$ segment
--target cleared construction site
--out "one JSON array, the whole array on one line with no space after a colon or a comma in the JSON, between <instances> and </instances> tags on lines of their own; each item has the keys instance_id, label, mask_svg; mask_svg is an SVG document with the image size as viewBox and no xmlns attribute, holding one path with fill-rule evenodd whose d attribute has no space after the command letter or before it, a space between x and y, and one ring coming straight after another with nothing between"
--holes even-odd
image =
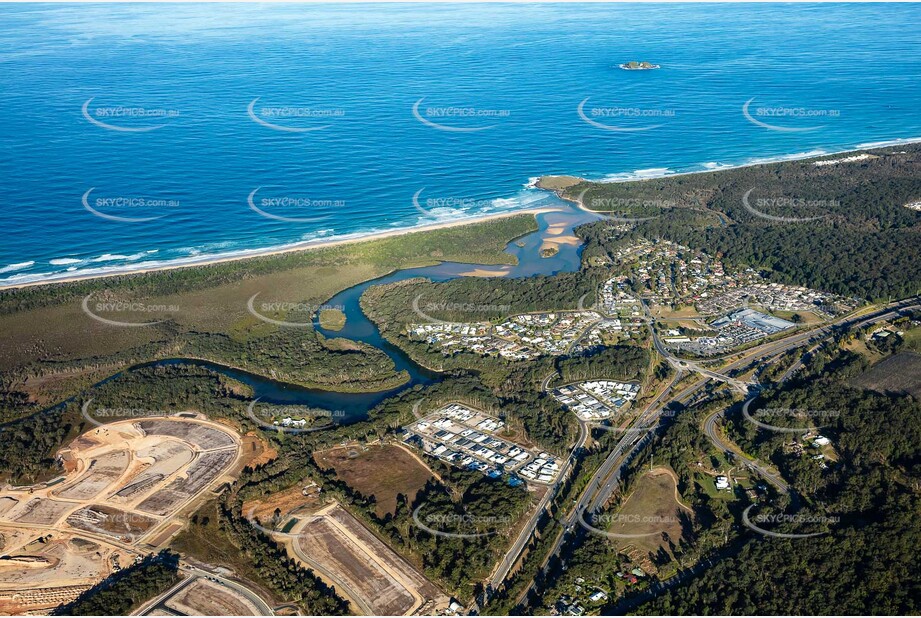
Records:
<instances>
[{"instance_id":1,"label":"cleared construction site","mask_svg":"<svg viewBox=\"0 0 921 618\"><path fill-rule=\"evenodd\" d=\"M313 569L342 595L352 602L352 611L363 615L430 615L449 606L450 598L414 567L371 532L357 519L337 503L333 503L311 515L304 517L284 539L291 554L306 566Z\"/></svg>"},{"instance_id":2,"label":"cleared construction site","mask_svg":"<svg viewBox=\"0 0 921 618\"><path fill-rule=\"evenodd\" d=\"M271 615L271 611L254 595L241 586L223 579L208 577L193 573L186 576L172 588L137 611L135 615L154 616L250 616Z\"/></svg>"},{"instance_id":3,"label":"cleared construction site","mask_svg":"<svg viewBox=\"0 0 921 618\"><path fill-rule=\"evenodd\" d=\"M230 478L241 453L241 439L229 428L199 416L187 415L121 421L97 427L81 435L57 454L65 474L47 483L24 487L0 488L0 550L6 558L0 561L0 614L45 613L56 606L70 601L112 573L129 565L167 540L180 528L174 519L195 509L200 497Z\"/></svg>"}]
</instances>

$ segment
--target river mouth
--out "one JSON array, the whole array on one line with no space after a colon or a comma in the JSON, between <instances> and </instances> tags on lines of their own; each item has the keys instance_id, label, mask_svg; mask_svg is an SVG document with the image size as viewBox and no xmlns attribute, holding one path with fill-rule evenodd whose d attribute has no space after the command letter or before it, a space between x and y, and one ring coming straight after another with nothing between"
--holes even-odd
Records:
<instances>
[{"instance_id":1,"label":"river mouth","mask_svg":"<svg viewBox=\"0 0 921 618\"><path fill-rule=\"evenodd\" d=\"M495 266L453 262L444 262L431 266L401 270L357 285L340 292L323 304L341 309L346 317L344 328L336 331L323 328L315 314L314 327L317 332L328 338L342 337L371 345L385 352L394 363L396 372L406 371L411 379L402 386L367 398L363 404L372 401L376 404L385 398L417 385L424 386L440 380L442 375L416 363L403 350L386 340L375 325L362 310L360 300L365 291L372 286L392 283L422 277L439 283L466 276L524 278L541 275L552 275L562 272L576 272L581 266L582 241L560 243L558 251L549 256L542 255L541 248L558 238L575 238L575 227L598 219L597 215L588 213L553 195L548 195L540 204L551 209L536 215L538 230L510 242L504 251L516 257L517 264ZM318 400L297 402L324 408ZM338 394L349 400L355 394ZM366 408L360 420L367 417L367 412L373 405Z\"/></svg>"},{"instance_id":2,"label":"river mouth","mask_svg":"<svg viewBox=\"0 0 921 618\"><path fill-rule=\"evenodd\" d=\"M406 371L410 379L401 385L387 390L372 392L342 392L312 388L282 382L248 371L201 359L174 358L157 360L136 365L125 371L130 371L153 366L192 365L205 368L247 385L253 390L253 397L266 404L307 406L329 412L339 426L368 419L368 412L382 401L408 389L432 384L442 379L442 374L419 365L402 350L385 339L377 327L364 313L360 304L361 295L373 285L387 284L419 277L441 282L465 276L498 276L520 278L578 271L581 264L582 243L562 243L555 254L543 258L541 251L547 240L559 236L574 236L574 227L596 220L597 216L578 209L553 195L542 201L553 210L536 214L539 229L509 243L505 250L517 258L516 265L486 266L466 263L444 262L431 266L401 270L359 284L341 291L323 305L340 307L346 317L345 326L339 330L324 329L314 315L314 329L326 338L344 338L365 343L381 350L393 361L395 372ZM121 372L104 380L117 378Z\"/></svg>"}]
</instances>

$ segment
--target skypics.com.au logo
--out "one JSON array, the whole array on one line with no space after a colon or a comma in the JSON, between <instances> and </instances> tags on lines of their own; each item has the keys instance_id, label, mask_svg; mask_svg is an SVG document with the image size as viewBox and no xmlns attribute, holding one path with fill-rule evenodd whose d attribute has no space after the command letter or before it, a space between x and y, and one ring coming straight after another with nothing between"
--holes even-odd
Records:
<instances>
[{"instance_id":1,"label":"skypics.com.au logo","mask_svg":"<svg viewBox=\"0 0 921 618\"><path fill-rule=\"evenodd\" d=\"M677 115L675 110L658 108L623 107L619 106L609 107L591 107L587 112L585 108L591 97L585 97L577 107L577 113L581 120L593 127L607 131L632 133L649 131L661 127L663 123L651 124L646 124L651 119L673 118ZM637 120L642 120L644 124L637 124Z\"/></svg>"},{"instance_id":2,"label":"skypics.com.au logo","mask_svg":"<svg viewBox=\"0 0 921 618\"><path fill-rule=\"evenodd\" d=\"M117 105L113 106L90 106L96 97L92 97L85 102L81 109L83 117L93 125L111 131L137 133L147 132L159 129L168 125L170 120L179 117L180 113L178 110L159 108L152 109L136 106Z\"/></svg>"},{"instance_id":3,"label":"skypics.com.au logo","mask_svg":"<svg viewBox=\"0 0 921 618\"><path fill-rule=\"evenodd\" d=\"M656 536L660 536L670 528L681 523L677 517L671 516L647 515L631 513L592 514L587 517L583 509L579 515L579 523L584 529L593 534L615 540L636 539ZM610 529L621 526L621 529L651 528L653 529L645 532L615 532Z\"/></svg>"},{"instance_id":4,"label":"skypics.com.au logo","mask_svg":"<svg viewBox=\"0 0 921 618\"><path fill-rule=\"evenodd\" d=\"M791 539L809 538L828 534L829 530L822 530L810 532L788 532L775 530L769 528L779 526L786 530L791 528L828 527L840 522L840 517L803 513L794 514L774 513L757 514L753 517L750 512L757 506L753 504L747 507L742 515L743 524L753 531L763 536L772 538Z\"/></svg>"},{"instance_id":5,"label":"skypics.com.au logo","mask_svg":"<svg viewBox=\"0 0 921 618\"><path fill-rule=\"evenodd\" d=\"M802 434L822 428L831 420L841 416L840 410L822 410L783 408L764 408L756 411L757 418L751 414L750 407L756 398L752 398L746 401L742 409L742 414L746 421L762 429L779 433ZM806 423L806 425L789 427L766 422L775 419L789 420L793 422Z\"/></svg>"},{"instance_id":6,"label":"skypics.com.au logo","mask_svg":"<svg viewBox=\"0 0 921 618\"><path fill-rule=\"evenodd\" d=\"M511 526L512 518L507 515L480 515L468 513L444 512L421 513L426 504L421 504L413 511L412 518L414 524L429 534L446 538L473 539L499 534Z\"/></svg>"},{"instance_id":7,"label":"skypics.com.au logo","mask_svg":"<svg viewBox=\"0 0 921 618\"><path fill-rule=\"evenodd\" d=\"M436 106L431 105L422 107L426 97L417 100L412 107L412 115L419 122L428 127L447 132L466 133L479 132L494 128L496 124L483 125L482 122L498 119L507 119L511 114L511 110L497 109L486 109L470 107Z\"/></svg>"},{"instance_id":8,"label":"skypics.com.au logo","mask_svg":"<svg viewBox=\"0 0 921 618\"><path fill-rule=\"evenodd\" d=\"M256 105L262 97L256 97L247 105L247 115L252 121L261 126L281 132L301 134L319 131L329 128L333 124L329 122L318 124L320 122L332 120L340 120L346 116L345 110L337 108L321 108L305 106L263 106L257 109Z\"/></svg>"},{"instance_id":9,"label":"skypics.com.au logo","mask_svg":"<svg viewBox=\"0 0 921 618\"><path fill-rule=\"evenodd\" d=\"M256 318L267 323L279 326L301 328L310 327L314 324L313 316L324 310L344 311L344 305L313 304L300 301L269 301L260 303L258 311L255 302L261 292L257 292L247 300L247 311ZM304 315L306 319L302 321L292 321L269 318L265 313L283 314L287 316L291 314Z\"/></svg>"},{"instance_id":10,"label":"skypics.com.au logo","mask_svg":"<svg viewBox=\"0 0 921 618\"><path fill-rule=\"evenodd\" d=\"M587 189L582 191L576 199L578 204L584 209L613 222L624 223L639 223L659 218L661 214L639 217L622 216L622 214L640 211L644 213L653 210L671 209L677 206L676 201L651 198L614 198L596 197L586 200L585 195L591 189Z\"/></svg>"},{"instance_id":11,"label":"skypics.com.au logo","mask_svg":"<svg viewBox=\"0 0 921 618\"><path fill-rule=\"evenodd\" d=\"M828 211L840 207L840 201L827 199L811 200L784 196L770 197L763 197L752 200L751 195L755 190L754 186L742 196L742 204L746 211L759 218L778 223L799 223L815 221L826 218L828 214L805 217L779 216L770 214L764 210L779 209L787 211L805 211L809 212Z\"/></svg>"},{"instance_id":12,"label":"skypics.com.au logo","mask_svg":"<svg viewBox=\"0 0 921 618\"><path fill-rule=\"evenodd\" d=\"M170 313L175 313L179 311L179 305L147 303L135 300L118 300L102 299L91 303L92 292L82 299L81 307L84 313L95 321L114 327L137 327L152 326L169 321L166 319L138 321L115 320L114 316L157 316ZM111 313L113 318L106 318L99 314Z\"/></svg>"},{"instance_id":13,"label":"skypics.com.au logo","mask_svg":"<svg viewBox=\"0 0 921 618\"><path fill-rule=\"evenodd\" d=\"M99 406L91 406L95 398L90 398L85 402L81 408L81 412L84 419L96 426L102 426L106 424L131 419L138 419L175 416L177 412L168 410L122 406L113 407Z\"/></svg>"},{"instance_id":14,"label":"skypics.com.au logo","mask_svg":"<svg viewBox=\"0 0 921 618\"><path fill-rule=\"evenodd\" d=\"M96 187L92 187L83 194L81 202L85 210L97 217L111 221L130 223L138 223L156 220L166 216L163 210L176 210L180 205L179 200L159 197L133 196L98 196L91 200L90 196ZM161 212L161 214L142 216L128 216L112 213L122 213L129 212L133 213L138 212L142 213Z\"/></svg>"},{"instance_id":15,"label":"skypics.com.au logo","mask_svg":"<svg viewBox=\"0 0 921 618\"><path fill-rule=\"evenodd\" d=\"M277 405L261 403L258 398L247 405L247 416L266 430L295 434L309 433L332 428L347 418L346 412L342 410L330 410L300 405Z\"/></svg>"},{"instance_id":16,"label":"skypics.com.au logo","mask_svg":"<svg viewBox=\"0 0 921 618\"><path fill-rule=\"evenodd\" d=\"M754 125L774 131L783 132L809 132L821 129L826 125L802 125L804 119L811 123L820 118L840 118L840 110L834 109L817 109L802 107L766 106L759 106L753 110L751 106L756 97L752 97L743 104L742 109L743 116Z\"/></svg>"},{"instance_id":17,"label":"skypics.com.au logo","mask_svg":"<svg viewBox=\"0 0 921 618\"><path fill-rule=\"evenodd\" d=\"M422 303L422 293L413 298L412 307L413 312L426 322L434 324L453 325L462 323L441 320L432 316L429 312L442 312L489 315L508 314L511 309L511 305L503 305L462 302L450 302L446 301Z\"/></svg>"},{"instance_id":18,"label":"skypics.com.au logo","mask_svg":"<svg viewBox=\"0 0 921 618\"><path fill-rule=\"evenodd\" d=\"M283 222L316 224L329 220L335 210L340 210L346 206L345 200L333 199L320 199L302 195L287 195L263 196L257 200L256 195L263 187L257 187L248 194L247 203L250 209L263 217ZM293 216L301 213L307 213L307 216Z\"/></svg>"},{"instance_id":19,"label":"skypics.com.au logo","mask_svg":"<svg viewBox=\"0 0 921 618\"><path fill-rule=\"evenodd\" d=\"M420 199L425 189L424 187L414 193L412 200L414 208L425 217L438 219L463 216L468 212L480 212L496 205L497 199L480 199L451 196L429 197L424 199Z\"/></svg>"},{"instance_id":20,"label":"skypics.com.au logo","mask_svg":"<svg viewBox=\"0 0 921 618\"><path fill-rule=\"evenodd\" d=\"M66 518L66 523L71 527L107 537L116 538L123 542L133 543L142 537L158 522L151 517L128 511L124 511L110 506L102 505L92 505L83 507L75 511Z\"/></svg>"}]
</instances>

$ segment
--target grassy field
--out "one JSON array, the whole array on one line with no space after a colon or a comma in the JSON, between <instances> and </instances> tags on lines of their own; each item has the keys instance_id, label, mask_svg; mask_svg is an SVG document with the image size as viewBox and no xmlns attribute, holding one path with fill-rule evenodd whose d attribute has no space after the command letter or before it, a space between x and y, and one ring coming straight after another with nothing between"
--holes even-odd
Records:
<instances>
[{"instance_id":1,"label":"grassy field","mask_svg":"<svg viewBox=\"0 0 921 618\"><path fill-rule=\"evenodd\" d=\"M921 327L915 327L905 331L903 338L905 343L905 348L916 352L921 353Z\"/></svg>"},{"instance_id":2,"label":"grassy field","mask_svg":"<svg viewBox=\"0 0 921 618\"><path fill-rule=\"evenodd\" d=\"M319 314L319 323L324 329L338 331L344 327L346 322L346 317L345 313L338 309L322 309Z\"/></svg>"},{"instance_id":3,"label":"grassy field","mask_svg":"<svg viewBox=\"0 0 921 618\"><path fill-rule=\"evenodd\" d=\"M700 315L698 311L692 306L685 306L675 310L659 305L652 305L651 312L654 317L665 319L690 318L698 318Z\"/></svg>"},{"instance_id":4,"label":"grassy field","mask_svg":"<svg viewBox=\"0 0 921 618\"><path fill-rule=\"evenodd\" d=\"M715 500L730 501L734 500L736 496L731 492L718 490L715 485L715 477L704 474L695 475L695 482L702 490L706 495Z\"/></svg>"},{"instance_id":5,"label":"grassy field","mask_svg":"<svg viewBox=\"0 0 921 618\"><path fill-rule=\"evenodd\" d=\"M799 315L802 320L799 324L802 325L811 325L820 324L823 320L813 312L809 311L786 311L776 310L770 311L764 308L754 307L753 308L764 313L778 317L789 321L793 321L793 315Z\"/></svg>"},{"instance_id":6,"label":"grassy field","mask_svg":"<svg viewBox=\"0 0 921 618\"><path fill-rule=\"evenodd\" d=\"M560 175L556 176L544 176L538 179L537 186L544 189L555 190L561 190L580 183L583 179L573 176Z\"/></svg>"},{"instance_id":7,"label":"grassy field","mask_svg":"<svg viewBox=\"0 0 921 618\"><path fill-rule=\"evenodd\" d=\"M921 399L921 354L913 352L901 352L878 363L865 372L854 381L855 385L886 394L910 394L917 399Z\"/></svg>"},{"instance_id":8,"label":"grassy field","mask_svg":"<svg viewBox=\"0 0 921 618\"><path fill-rule=\"evenodd\" d=\"M361 494L375 497L377 514L382 517L388 513L394 513L396 508L396 499L399 494L405 495L412 501L416 494L433 475L431 471L405 450L396 446L382 446L356 447L340 447L315 453L314 458L321 467L334 469L337 476Z\"/></svg>"},{"instance_id":9,"label":"grassy field","mask_svg":"<svg viewBox=\"0 0 921 618\"><path fill-rule=\"evenodd\" d=\"M452 261L486 264L511 264L516 258L503 250L511 240L537 229L533 215L524 214L452 228L431 230L312 250L204 266L0 291L0 410L6 418L19 416L69 396L131 364L167 357L196 357L238 367L289 382L331 390L379 390L399 385L405 378L394 373L392 361L376 348L327 342L313 331L309 318L311 311L340 290L398 269ZM151 325L118 326L93 318L88 312L111 321ZM295 326L274 325L271 320L291 321Z\"/></svg>"},{"instance_id":10,"label":"grassy field","mask_svg":"<svg viewBox=\"0 0 921 618\"><path fill-rule=\"evenodd\" d=\"M635 535L643 534L648 536L625 539L620 543L620 548L628 552L633 547L642 554L655 554L661 549L669 550L669 542L677 544L683 533L683 522L693 517L693 511L682 502L677 491L677 480L671 468L658 467L644 473L636 481L632 491L620 507L614 511L614 520L608 531L616 534Z\"/></svg>"},{"instance_id":11,"label":"grassy field","mask_svg":"<svg viewBox=\"0 0 921 618\"><path fill-rule=\"evenodd\" d=\"M869 348L865 340L860 337L856 337L853 339L841 344L842 348L863 356L867 358L871 363L881 360L884 355L880 352Z\"/></svg>"}]
</instances>

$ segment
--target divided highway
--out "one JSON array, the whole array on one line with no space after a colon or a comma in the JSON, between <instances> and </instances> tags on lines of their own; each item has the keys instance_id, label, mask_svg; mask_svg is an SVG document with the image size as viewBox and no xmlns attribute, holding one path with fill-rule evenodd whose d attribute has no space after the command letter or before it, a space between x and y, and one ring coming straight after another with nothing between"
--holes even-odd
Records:
<instances>
[{"instance_id":1,"label":"divided highway","mask_svg":"<svg viewBox=\"0 0 921 618\"><path fill-rule=\"evenodd\" d=\"M784 382L797 372L802 366L806 356L814 352L820 346L822 341L834 333L833 327L847 326L861 328L896 317L902 311L908 309L918 309L917 297L888 305L864 317L848 317L833 324L815 329L803 345L807 344L817 336L819 340L782 374L778 382ZM736 445L720 434L717 421L723 417L723 411L718 410L707 417L704 422L704 432L713 444L722 451L734 453L741 464L758 474L773 485L780 493L790 494L790 487L782 477L760 461L747 458ZM748 400L753 400L757 395Z\"/></svg>"},{"instance_id":2,"label":"divided highway","mask_svg":"<svg viewBox=\"0 0 921 618\"><path fill-rule=\"evenodd\" d=\"M665 408L672 404L686 404L712 379L723 381L740 390L748 391L747 385L726 375L731 372L789 351L828 338L838 328L862 327L896 317L904 310L921 308L918 302L921 297L915 297L891 303L865 316L846 316L834 322L759 345L742 352L739 358L723 366L719 372L703 369L696 364L678 359L668 352L653 329L653 342L656 349L677 371L671 382L644 410L633 425L634 430L655 426ZM541 570L545 569L552 559L562 548L568 532L574 529L586 512L594 511L606 502L618 485L624 468L653 435L650 431L628 431L617 444L593 476L573 507L561 521L563 527L542 563ZM516 543L489 580L490 591L497 589L503 582L520 555L523 545ZM745 464L785 493L789 492L789 486L782 478L758 462L742 458ZM713 414L705 421L705 432L719 449L730 450L719 434L715 425L718 414ZM703 377L667 399L678 383L687 375L686 370L698 372ZM519 541L530 538L538 520L534 516L519 537ZM533 586L533 582L518 599L520 603Z\"/></svg>"}]
</instances>

